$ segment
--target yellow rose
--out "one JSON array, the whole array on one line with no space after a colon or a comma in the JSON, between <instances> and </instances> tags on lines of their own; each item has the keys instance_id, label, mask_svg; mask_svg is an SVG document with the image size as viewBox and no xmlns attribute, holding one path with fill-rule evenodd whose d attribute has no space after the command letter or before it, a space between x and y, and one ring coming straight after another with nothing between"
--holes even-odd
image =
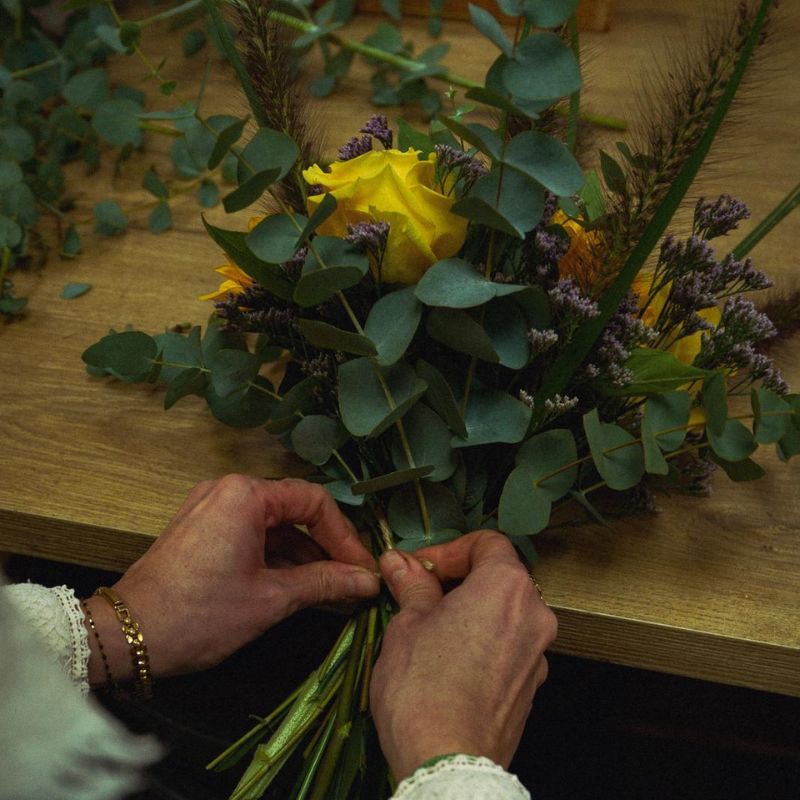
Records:
<instances>
[{"instance_id":1,"label":"yellow rose","mask_svg":"<svg viewBox=\"0 0 800 800\"><path fill-rule=\"evenodd\" d=\"M466 234L467 220L450 212L456 198L442 194L436 186L434 153L421 162L416 150L389 150L371 151L350 160L333 162L328 173L316 165L305 170L302 175L310 185L319 185L337 200L337 210L316 230L323 235L346 236L347 226L363 222L386 222L390 225L386 248L381 268L381 280L392 283L412 284L418 282L428 267L437 261L455 255L463 244ZM308 212L312 214L325 195L321 194L308 197Z\"/></svg>"}]
</instances>

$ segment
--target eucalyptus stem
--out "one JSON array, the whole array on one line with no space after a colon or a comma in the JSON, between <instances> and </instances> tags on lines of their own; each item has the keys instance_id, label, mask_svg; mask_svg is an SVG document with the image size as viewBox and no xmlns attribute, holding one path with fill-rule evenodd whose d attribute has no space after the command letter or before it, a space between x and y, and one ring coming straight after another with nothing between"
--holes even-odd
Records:
<instances>
[{"instance_id":1,"label":"eucalyptus stem","mask_svg":"<svg viewBox=\"0 0 800 800\"><path fill-rule=\"evenodd\" d=\"M181 5L168 9L136 22L139 27L144 27L188 12L202 5L203 0L189 0Z\"/></svg>"},{"instance_id":2,"label":"eucalyptus stem","mask_svg":"<svg viewBox=\"0 0 800 800\"><path fill-rule=\"evenodd\" d=\"M570 151L574 153L576 151L578 135L578 123L580 110L581 94L580 86L572 94L569 99L569 110L567 132L567 145ZM580 63L580 52L579 35L577 21L577 16L573 13L570 17L568 23L568 29L570 40L570 45L577 62Z\"/></svg>"},{"instance_id":3,"label":"eucalyptus stem","mask_svg":"<svg viewBox=\"0 0 800 800\"><path fill-rule=\"evenodd\" d=\"M759 242L791 212L800 205L800 183L798 183L763 220L745 237L733 251L733 255L736 259L740 259L747 255Z\"/></svg>"},{"instance_id":4,"label":"eucalyptus stem","mask_svg":"<svg viewBox=\"0 0 800 800\"><path fill-rule=\"evenodd\" d=\"M301 20L288 14L273 10L268 13L268 17L278 23L304 33L320 33L322 37L340 46L369 58L389 64L412 73L424 70L428 66L418 61L393 54L388 52L342 36L332 32L321 33L322 29L318 25ZM425 74L425 78L432 78L467 89L476 89L483 88L481 84L443 69L440 74ZM213 0L205 0L209 3Z\"/></svg>"},{"instance_id":5,"label":"eucalyptus stem","mask_svg":"<svg viewBox=\"0 0 800 800\"><path fill-rule=\"evenodd\" d=\"M16 79L25 78L31 75L36 74L63 63L61 56L58 56L28 67L17 70L11 73L11 78Z\"/></svg>"}]
</instances>

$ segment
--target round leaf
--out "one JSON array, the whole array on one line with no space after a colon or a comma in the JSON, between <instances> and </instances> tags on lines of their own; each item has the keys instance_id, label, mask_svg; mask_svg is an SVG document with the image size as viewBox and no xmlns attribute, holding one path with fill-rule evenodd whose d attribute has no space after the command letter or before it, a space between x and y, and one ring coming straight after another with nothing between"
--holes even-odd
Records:
<instances>
[{"instance_id":1,"label":"round leaf","mask_svg":"<svg viewBox=\"0 0 800 800\"><path fill-rule=\"evenodd\" d=\"M434 470L427 476L429 480L436 482L448 479L456 469L457 457L450 443L452 436L447 426L435 412L422 403L417 403L403 418L404 430L415 466L431 465ZM396 435L392 441L391 450L393 462L398 469L406 469L410 468L400 437Z\"/></svg>"},{"instance_id":2,"label":"round leaf","mask_svg":"<svg viewBox=\"0 0 800 800\"><path fill-rule=\"evenodd\" d=\"M581 84L580 71L576 58L569 47L555 33L543 32L533 34L521 42L513 59L508 60L502 74L503 82L507 90L516 97L528 100L552 100L571 94L579 89Z\"/></svg>"},{"instance_id":3,"label":"round leaf","mask_svg":"<svg viewBox=\"0 0 800 800\"><path fill-rule=\"evenodd\" d=\"M310 415L302 418L293 429L291 435L291 441L295 451L300 457L316 465L322 465L330 459L333 451L342 446L349 438L348 434L339 421L327 416L319 415Z\"/></svg>"},{"instance_id":4,"label":"round leaf","mask_svg":"<svg viewBox=\"0 0 800 800\"><path fill-rule=\"evenodd\" d=\"M379 299L371 308L364 327L365 335L375 344L379 364L387 366L397 362L404 355L416 332L421 316L421 305L415 296L413 286L405 289L388 293Z\"/></svg>"},{"instance_id":5,"label":"round leaf","mask_svg":"<svg viewBox=\"0 0 800 800\"><path fill-rule=\"evenodd\" d=\"M577 449L573 433L566 429L553 429L537 435L526 441L519 450L516 457L516 465L527 467L536 489L540 490L551 500L558 499L568 492L577 479Z\"/></svg>"},{"instance_id":6,"label":"round leaf","mask_svg":"<svg viewBox=\"0 0 800 800\"><path fill-rule=\"evenodd\" d=\"M599 474L611 489L624 490L637 485L644 475L644 462L642 448L629 433L617 425L599 421L598 410L594 409L583 417L583 422L592 457Z\"/></svg>"},{"instance_id":7,"label":"round leaf","mask_svg":"<svg viewBox=\"0 0 800 800\"><path fill-rule=\"evenodd\" d=\"M557 195L572 195L580 190L584 182L583 175L579 165L568 149L556 139L538 131L525 131L516 135L508 144L503 162L533 179Z\"/></svg>"},{"instance_id":8,"label":"round leaf","mask_svg":"<svg viewBox=\"0 0 800 800\"><path fill-rule=\"evenodd\" d=\"M740 421L729 419L725 424L721 434L717 434L709 428L707 434L709 442L715 454L725 461L734 462L745 460L757 447L756 441L749 430Z\"/></svg>"},{"instance_id":9,"label":"round leaf","mask_svg":"<svg viewBox=\"0 0 800 800\"><path fill-rule=\"evenodd\" d=\"M144 380L151 370L158 351L157 344L151 336L139 331L127 331L107 335L83 352L82 359L87 365L103 370L125 381L132 382Z\"/></svg>"},{"instance_id":10,"label":"round leaf","mask_svg":"<svg viewBox=\"0 0 800 800\"><path fill-rule=\"evenodd\" d=\"M501 530L510 536L523 536L538 533L546 528L549 521L552 506L550 495L544 489L537 487L535 469L523 463L511 472L503 488L498 509L498 523Z\"/></svg>"}]
</instances>

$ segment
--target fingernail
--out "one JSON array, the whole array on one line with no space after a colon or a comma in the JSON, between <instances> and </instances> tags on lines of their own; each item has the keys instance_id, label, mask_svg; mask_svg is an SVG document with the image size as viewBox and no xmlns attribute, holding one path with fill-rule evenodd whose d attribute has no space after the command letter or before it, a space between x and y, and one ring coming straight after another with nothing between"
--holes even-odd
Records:
<instances>
[{"instance_id":1,"label":"fingernail","mask_svg":"<svg viewBox=\"0 0 800 800\"><path fill-rule=\"evenodd\" d=\"M402 554L396 550L391 550L384 553L381 557L381 561L382 571L389 576L392 581L396 581L402 578L408 570L408 565Z\"/></svg>"},{"instance_id":2,"label":"fingernail","mask_svg":"<svg viewBox=\"0 0 800 800\"><path fill-rule=\"evenodd\" d=\"M379 578L372 572L368 570L359 568L353 571L350 576L355 594L373 596L379 589Z\"/></svg>"},{"instance_id":3,"label":"fingernail","mask_svg":"<svg viewBox=\"0 0 800 800\"><path fill-rule=\"evenodd\" d=\"M426 571L431 572L435 571L435 564L428 559L421 559L420 563Z\"/></svg>"}]
</instances>

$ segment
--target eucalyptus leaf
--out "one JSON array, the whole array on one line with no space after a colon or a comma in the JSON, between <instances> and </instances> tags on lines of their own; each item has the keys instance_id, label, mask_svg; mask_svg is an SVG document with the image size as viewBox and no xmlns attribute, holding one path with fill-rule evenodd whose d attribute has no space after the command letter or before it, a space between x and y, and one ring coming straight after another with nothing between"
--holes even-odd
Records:
<instances>
[{"instance_id":1,"label":"eucalyptus leaf","mask_svg":"<svg viewBox=\"0 0 800 800\"><path fill-rule=\"evenodd\" d=\"M528 286L499 283L487 280L476 266L462 259L453 257L436 262L426 271L414 290L417 299L429 306L440 306L450 308L469 308L482 305L495 298L527 290Z\"/></svg>"},{"instance_id":2,"label":"eucalyptus leaf","mask_svg":"<svg viewBox=\"0 0 800 800\"><path fill-rule=\"evenodd\" d=\"M95 231L100 234L108 236L117 235L123 233L127 227L128 221L120 205L115 201L103 201L94 205L93 210L96 221Z\"/></svg>"},{"instance_id":3,"label":"eucalyptus leaf","mask_svg":"<svg viewBox=\"0 0 800 800\"><path fill-rule=\"evenodd\" d=\"M503 159L504 163L536 181L556 195L571 195L578 192L584 184L584 178L580 167L574 157L566 147L556 139L538 131L529 130L519 133L508 143Z\"/></svg>"},{"instance_id":4,"label":"eucalyptus leaf","mask_svg":"<svg viewBox=\"0 0 800 800\"><path fill-rule=\"evenodd\" d=\"M521 308L516 304L512 298L500 298L487 304L484 320L484 329L491 342L500 364L510 369L520 370L527 364L530 356L530 348L527 336L529 328Z\"/></svg>"},{"instance_id":5,"label":"eucalyptus leaf","mask_svg":"<svg viewBox=\"0 0 800 800\"><path fill-rule=\"evenodd\" d=\"M309 415L302 418L294 427L291 434L291 440L294 450L300 457L313 464L318 465L324 464L330 459L333 452L339 448L349 439L349 435L338 420L324 415Z\"/></svg>"},{"instance_id":6,"label":"eucalyptus leaf","mask_svg":"<svg viewBox=\"0 0 800 800\"><path fill-rule=\"evenodd\" d=\"M753 430L756 442L760 444L776 443L784 437L790 424L791 414L791 408L779 395L769 389L761 388L751 390L751 403L754 415Z\"/></svg>"},{"instance_id":7,"label":"eucalyptus leaf","mask_svg":"<svg viewBox=\"0 0 800 800\"><path fill-rule=\"evenodd\" d=\"M513 45L506 35L496 18L488 11L471 3L468 3L470 17L475 28L480 32L508 56L511 56L513 52Z\"/></svg>"},{"instance_id":8,"label":"eucalyptus leaf","mask_svg":"<svg viewBox=\"0 0 800 800\"><path fill-rule=\"evenodd\" d=\"M451 431L463 439L467 439L467 431L460 411L451 388L447 381L440 371L423 359L419 359L416 364L417 374L427 383L426 400L437 413L447 424Z\"/></svg>"},{"instance_id":9,"label":"eucalyptus leaf","mask_svg":"<svg viewBox=\"0 0 800 800\"><path fill-rule=\"evenodd\" d=\"M712 452L710 454L711 460L722 468L730 479L735 482L746 482L759 479L766 474L764 469L750 458L732 462L724 459Z\"/></svg>"},{"instance_id":10,"label":"eucalyptus leaf","mask_svg":"<svg viewBox=\"0 0 800 800\"><path fill-rule=\"evenodd\" d=\"M367 358L360 358L341 364L338 369L339 391L339 404L342 420L346 428L355 436L369 437L378 435L399 418L420 398L427 388L426 382L418 378L410 366L401 362L388 367L380 367L377 362Z\"/></svg>"},{"instance_id":11,"label":"eucalyptus leaf","mask_svg":"<svg viewBox=\"0 0 800 800\"><path fill-rule=\"evenodd\" d=\"M287 134L268 128L260 128L243 150L239 159L238 172L238 179L240 183L246 182L258 173L271 172L276 172L275 182L281 180L293 167L299 156L299 150L297 144Z\"/></svg>"},{"instance_id":12,"label":"eucalyptus leaf","mask_svg":"<svg viewBox=\"0 0 800 800\"><path fill-rule=\"evenodd\" d=\"M504 68L502 77L506 89L515 97L530 100L554 100L577 91L581 85L580 69L572 51L557 34L549 32L533 33L518 45L514 58L510 58Z\"/></svg>"},{"instance_id":13,"label":"eucalyptus leaf","mask_svg":"<svg viewBox=\"0 0 800 800\"><path fill-rule=\"evenodd\" d=\"M297 250L300 233L307 220L303 215L273 214L263 219L246 235L245 242L256 257L268 263L281 264L291 259Z\"/></svg>"},{"instance_id":14,"label":"eucalyptus leaf","mask_svg":"<svg viewBox=\"0 0 800 800\"><path fill-rule=\"evenodd\" d=\"M702 391L702 402L706 417L706 426L717 435L721 435L728 418L727 395L726 379L722 372L714 372L704 380Z\"/></svg>"},{"instance_id":15,"label":"eucalyptus leaf","mask_svg":"<svg viewBox=\"0 0 800 800\"><path fill-rule=\"evenodd\" d=\"M538 533L545 529L549 521L552 507L551 497L544 489L537 486L537 478L535 470L527 464L521 464L513 469L505 482L498 507L498 524L501 530L511 536L525 536Z\"/></svg>"},{"instance_id":16,"label":"eucalyptus leaf","mask_svg":"<svg viewBox=\"0 0 800 800\"><path fill-rule=\"evenodd\" d=\"M436 413L423 403L416 403L403 418L403 427L415 466L430 465L428 479L435 482L446 480L451 477L457 467L457 457L450 443L452 435L446 424ZM393 437L391 447L392 460L397 469L402 470L411 468L399 434Z\"/></svg>"},{"instance_id":17,"label":"eucalyptus leaf","mask_svg":"<svg viewBox=\"0 0 800 800\"><path fill-rule=\"evenodd\" d=\"M601 477L611 489L624 490L638 485L644 474L644 463L642 447L632 435L616 424L600 422L597 408L583 416L583 424L594 464Z\"/></svg>"},{"instance_id":18,"label":"eucalyptus leaf","mask_svg":"<svg viewBox=\"0 0 800 800\"><path fill-rule=\"evenodd\" d=\"M403 486L392 495L387 508L387 516L392 532L402 539L417 539L432 543L431 537L442 531L453 531L464 532L466 522L462 511L455 495L442 484L422 481L421 488L430 520L430 531L426 531L421 514L415 489L411 486Z\"/></svg>"},{"instance_id":19,"label":"eucalyptus leaf","mask_svg":"<svg viewBox=\"0 0 800 800\"><path fill-rule=\"evenodd\" d=\"M119 379L128 382L144 381L151 370L158 351L157 344L151 336L139 331L126 331L119 333L112 333L102 338L83 352L81 358L88 366L101 369Z\"/></svg>"},{"instance_id":20,"label":"eucalyptus leaf","mask_svg":"<svg viewBox=\"0 0 800 800\"><path fill-rule=\"evenodd\" d=\"M66 284L62 289L59 296L63 299L70 300L75 299L87 293L92 287L92 283L78 282Z\"/></svg>"},{"instance_id":21,"label":"eucalyptus leaf","mask_svg":"<svg viewBox=\"0 0 800 800\"><path fill-rule=\"evenodd\" d=\"M223 207L228 214L245 208L260 199L266 190L279 179L280 169L276 167L258 172L248 179L241 183L239 187L231 192L223 198Z\"/></svg>"},{"instance_id":22,"label":"eucalyptus leaf","mask_svg":"<svg viewBox=\"0 0 800 800\"><path fill-rule=\"evenodd\" d=\"M532 480L535 489L542 492L553 502L567 494L577 480L578 474L577 461L578 457L576 443L573 433L566 429L552 429L536 435L524 442L518 451L516 457L516 465L528 467L527 476Z\"/></svg>"},{"instance_id":23,"label":"eucalyptus leaf","mask_svg":"<svg viewBox=\"0 0 800 800\"><path fill-rule=\"evenodd\" d=\"M258 375L254 383L262 389L248 386L223 396L217 393L212 382L206 387L205 398L214 417L224 424L236 428L249 428L261 426L268 420L275 402L264 390L268 391L272 388L267 380Z\"/></svg>"},{"instance_id":24,"label":"eucalyptus leaf","mask_svg":"<svg viewBox=\"0 0 800 800\"><path fill-rule=\"evenodd\" d=\"M105 100L97 108L92 119L92 127L100 137L113 146L120 147L128 144L138 148L142 143L142 133L138 117L141 107L131 100L122 98Z\"/></svg>"},{"instance_id":25,"label":"eucalyptus leaf","mask_svg":"<svg viewBox=\"0 0 800 800\"><path fill-rule=\"evenodd\" d=\"M707 433L709 443L715 454L725 461L736 462L744 460L757 448L757 444L751 432L738 420L728 419L725 424L721 433L719 434L708 428Z\"/></svg>"},{"instance_id":26,"label":"eucalyptus leaf","mask_svg":"<svg viewBox=\"0 0 800 800\"><path fill-rule=\"evenodd\" d=\"M206 374L199 368L193 367L178 371L168 384L164 399L164 409L169 410L179 399L192 394L204 397L208 381Z\"/></svg>"},{"instance_id":27,"label":"eucalyptus leaf","mask_svg":"<svg viewBox=\"0 0 800 800\"><path fill-rule=\"evenodd\" d=\"M431 474L434 468L430 465L421 467L399 469L395 471L354 483L351 488L353 494L360 495L372 493L403 485L425 477Z\"/></svg>"},{"instance_id":28,"label":"eucalyptus leaf","mask_svg":"<svg viewBox=\"0 0 800 800\"><path fill-rule=\"evenodd\" d=\"M415 295L413 286L404 289L393 291L382 296L371 308L364 327L365 335L373 342L377 352L378 363L383 366L394 364L405 354L416 332L421 318L422 308Z\"/></svg>"},{"instance_id":29,"label":"eucalyptus leaf","mask_svg":"<svg viewBox=\"0 0 800 800\"><path fill-rule=\"evenodd\" d=\"M153 233L161 233L172 228L173 223L171 210L169 206L165 201L158 203L149 216L148 221L148 229Z\"/></svg>"},{"instance_id":30,"label":"eucalyptus leaf","mask_svg":"<svg viewBox=\"0 0 800 800\"><path fill-rule=\"evenodd\" d=\"M302 319L297 323L301 333L310 344L316 347L333 351L338 351L363 356L376 356L378 352L374 343L366 336L342 330L320 320Z\"/></svg>"},{"instance_id":31,"label":"eucalyptus leaf","mask_svg":"<svg viewBox=\"0 0 800 800\"><path fill-rule=\"evenodd\" d=\"M215 169L221 162L230 149L239 139L249 118L245 117L234 121L217 133L217 138L207 162L207 168L211 170Z\"/></svg>"},{"instance_id":32,"label":"eucalyptus leaf","mask_svg":"<svg viewBox=\"0 0 800 800\"><path fill-rule=\"evenodd\" d=\"M315 306L334 296L337 292L357 284L368 270L369 262L367 256L353 245L340 238L317 236L306 258L301 275L294 289L294 301L304 307Z\"/></svg>"},{"instance_id":33,"label":"eucalyptus leaf","mask_svg":"<svg viewBox=\"0 0 800 800\"><path fill-rule=\"evenodd\" d=\"M109 92L108 74L104 68L96 68L79 72L72 76L65 84L62 91L62 95L67 102L79 108L94 110L108 98Z\"/></svg>"},{"instance_id":34,"label":"eucalyptus leaf","mask_svg":"<svg viewBox=\"0 0 800 800\"><path fill-rule=\"evenodd\" d=\"M470 355L491 363L499 363L499 357L489 336L482 326L464 310L436 307L431 310L427 318L426 329L430 337L456 351Z\"/></svg>"},{"instance_id":35,"label":"eucalyptus leaf","mask_svg":"<svg viewBox=\"0 0 800 800\"><path fill-rule=\"evenodd\" d=\"M514 444L522 441L527 431L531 416L531 408L510 395L503 392L487 389L473 388L469 396L465 417L465 424L467 431L466 439L455 438L450 442L455 448L497 443L505 443Z\"/></svg>"},{"instance_id":36,"label":"eucalyptus leaf","mask_svg":"<svg viewBox=\"0 0 800 800\"><path fill-rule=\"evenodd\" d=\"M211 371L211 382L214 392L222 399L235 392L244 390L251 383L255 380L260 365L259 360L255 355L244 350L232 349L219 349L207 363Z\"/></svg>"}]
</instances>

